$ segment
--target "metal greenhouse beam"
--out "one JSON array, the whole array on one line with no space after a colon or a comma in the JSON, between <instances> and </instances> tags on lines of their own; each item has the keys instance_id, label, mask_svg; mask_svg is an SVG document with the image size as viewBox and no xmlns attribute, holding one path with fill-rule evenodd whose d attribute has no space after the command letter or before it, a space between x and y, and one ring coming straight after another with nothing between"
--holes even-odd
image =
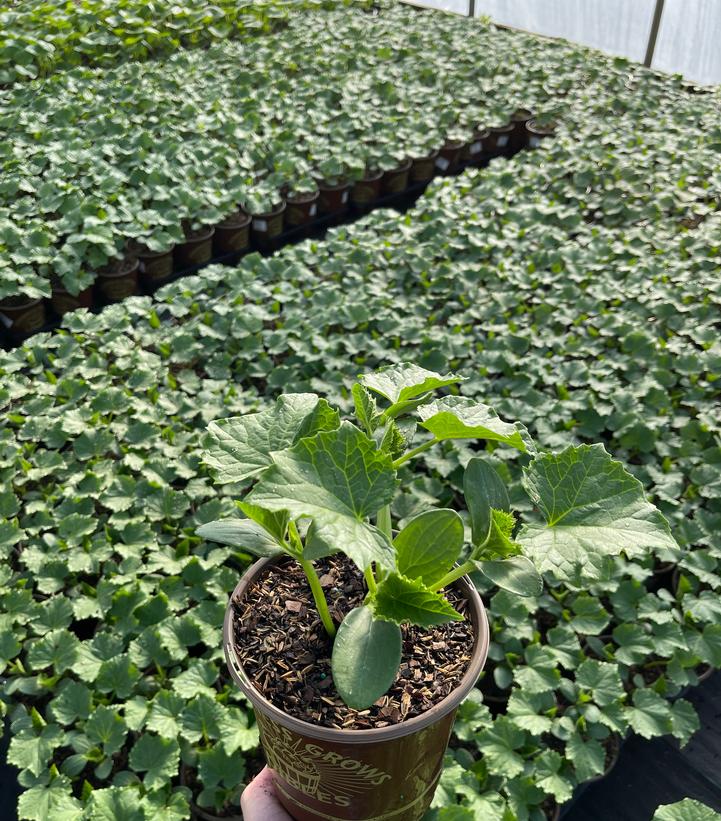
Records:
<instances>
[{"instance_id":1,"label":"metal greenhouse beam","mask_svg":"<svg viewBox=\"0 0 721 821\"><path fill-rule=\"evenodd\" d=\"M475 0L469 0L468 5L468 17L472 17L471 18L475 16Z\"/></svg>"},{"instance_id":2,"label":"metal greenhouse beam","mask_svg":"<svg viewBox=\"0 0 721 821\"><path fill-rule=\"evenodd\" d=\"M665 0L656 0L656 4L650 30L646 53L644 61L644 66L650 68L652 63L661 20L664 8Z\"/></svg>"}]
</instances>

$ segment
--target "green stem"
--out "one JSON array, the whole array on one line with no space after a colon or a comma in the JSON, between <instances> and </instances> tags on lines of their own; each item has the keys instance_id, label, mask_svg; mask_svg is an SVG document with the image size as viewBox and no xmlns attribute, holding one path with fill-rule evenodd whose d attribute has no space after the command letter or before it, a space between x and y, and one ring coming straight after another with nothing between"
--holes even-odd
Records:
<instances>
[{"instance_id":1,"label":"green stem","mask_svg":"<svg viewBox=\"0 0 721 821\"><path fill-rule=\"evenodd\" d=\"M311 562L301 559L300 562L301 566L304 571L310 585L316 607L326 631L331 638L334 638L336 634L336 628L329 611L328 605L317 574Z\"/></svg>"},{"instance_id":2,"label":"green stem","mask_svg":"<svg viewBox=\"0 0 721 821\"><path fill-rule=\"evenodd\" d=\"M397 468L417 455L427 450L441 440L435 439L435 438L419 446L405 454L393 462L393 468Z\"/></svg>"},{"instance_id":3,"label":"green stem","mask_svg":"<svg viewBox=\"0 0 721 821\"><path fill-rule=\"evenodd\" d=\"M430 589L435 592L444 588L459 578L474 570L475 566L473 562L467 560L465 563L455 568L451 571L438 582L436 584L432 585Z\"/></svg>"},{"instance_id":4,"label":"green stem","mask_svg":"<svg viewBox=\"0 0 721 821\"><path fill-rule=\"evenodd\" d=\"M372 566L370 566L365 569L364 573L369 592L372 596L376 591L376 582Z\"/></svg>"},{"instance_id":5,"label":"green stem","mask_svg":"<svg viewBox=\"0 0 721 821\"><path fill-rule=\"evenodd\" d=\"M376 525L381 532L388 537L390 541L392 538L392 524L390 506L386 505L379 510L376 517Z\"/></svg>"}]
</instances>

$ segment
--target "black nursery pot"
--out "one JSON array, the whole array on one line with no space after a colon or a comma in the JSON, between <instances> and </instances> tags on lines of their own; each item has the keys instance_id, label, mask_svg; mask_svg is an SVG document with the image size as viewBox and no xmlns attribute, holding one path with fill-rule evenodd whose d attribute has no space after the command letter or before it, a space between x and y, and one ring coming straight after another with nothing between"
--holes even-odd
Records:
<instances>
[{"instance_id":1,"label":"black nursery pot","mask_svg":"<svg viewBox=\"0 0 721 821\"><path fill-rule=\"evenodd\" d=\"M58 282L53 282L52 286L51 305L56 314L60 316L80 308L92 308L94 296L92 284L75 296L68 291Z\"/></svg>"},{"instance_id":2,"label":"black nursery pot","mask_svg":"<svg viewBox=\"0 0 721 821\"><path fill-rule=\"evenodd\" d=\"M187 236L184 242L178 244L175 248L173 254L176 272L204 265L212 260L213 252L213 240L215 231L215 227L206 227Z\"/></svg>"},{"instance_id":3,"label":"black nursery pot","mask_svg":"<svg viewBox=\"0 0 721 821\"><path fill-rule=\"evenodd\" d=\"M10 297L0 300L0 319L8 334L16 340L20 340L42 329L46 323L46 317L45 304L43 298L32 298L21 295Z\"/></svg>"},{"instance_id":4,"label":"black nursery pot","mask_svg":"<svg viewBox=\"0 0 721 821\"><path fill-rule=\"evenodd\" d=\"M511 121L514 125L514 129L511 135L511 147L514 152L522 150L528 147L529 134L526 125L532 119L533 114L530 110L524 109L517 109L511 117Z\"/></svg>"},{"instance_id":5,"label":"black nursery pot","mask_svg":"<svg viewBox=\"0 0 721 821\"><path fill-rule=\"evenodd\" d=\"M437 149L425 156L413 158L409 176L411 184L418 184L431 182L436 173L436 160L441 152Z\"/></svg>"},{"instance_id":6,"label":"black nursery pot","mask_svg":"<svg viewBox=\"0 0 721 821\"><path fill-rule=\"evenodd\" d=\"M318 180L319 192L319 198L318 203L321 216L340 216L346 212L349 206L351 193L351 184L346 181L341 181L336 183L332 183L322 180Z\"/></svg>"},{"instance_id":7,"label":"black nursery pot","mask_svg":"<svg viewBox=\"0 0 721 821\"><path fill-rule=\"evenodd\" d=\"M240 211L215 226L215 232L213 238L213 251L216 256L242 252L250 246L250 231L251 217L244 212Z\"/></svg>"},{"instance_id":8,"label":"black nursery pot","mask_svg":"<svg viewBox=\"0 0 721 821\"><path fill-rule=\"evenodd\" d=\"M363 208L371 206L380 196L383 171L367 171L362 179L358 180L354 185L351 192L351 198L353 205Z\"/></svg>"},{"instance_id":9,"label":"black nursery pot","mask_svg":"<svg viewBox=\"0 0 721 821\"><path fill-rule=\"evenodd\" d=\"M96 286L105 302L117 302L137 293L138 288L139 260L136 256L129 256L118 262L109 265L97 273Z\"/></svg>"},{"instance_id":10,"label":"black nursery pot","mask_svg":"<svg viewBox=\"0 0 721 821\"><path fill-rule=\"evenodd\" d=\"M545 138L552 137L556 128L552 125L542 125L533 119L526 123L526 129L528 133L528 148L535 148L539 146Z\"/></svg>"},{"instance_id":11,"label":"black nursery pot","mask_svg":"<svg viewBox=\"0 0 721 821\"><path fill-rule=\"evenodd\" d=\"M461 162L465 164L471 163L474 164L480 163L485 157L487 152L486 144L491 132L487 129L476 129L472 139L465 144L461 152Z\"/></svg>"},{"instance_id":12,"label":"black nursery pot","mask_svg":"<svg viewBox=\"0 0 721 821\"><path fill-rule=\"evenodd\" d=\"M152 288L165 280L173 274L173 250L154 252L149 250L143 245L136 243L131 243L129 247L131 253L137 257L139 274L145 287Z\"/></svg>"},{"instance_id":13,"label":"black nursery pot","mask_svg":"<svg viewBox=\"0 0 721 821\"><path fill-rule=\"evenodd\" d=\"M409 174L412 162L408 159L395 168L384 172L382 180L382 191L384 195L400 194L406 191L409 181Z\"/></svg>"},{"instance_id":14,"label":"black nursery pot","mask_svg":"<svg viewBox=\"0 0 721 821\"><path fill-rule=\"evenodd\" d=\"M317 218L318 214L318 203L320 196L320 190L304 194L298 193L288 195L285 222L287 228L297 228L303 226L307 226Z\"/></svg>"},{"instance_id":15,"label":"black nursery pot","mask_svg":"<svg viewBox=\"0 0 721 821\"><path fill-rule=\"evenodd\" d=\"M498 156L509 156L512 152L512 145L511 140L516 126L513 122L500 126L493 126L489 128L489 136L484 144L488 154L493 157Z\"/></svg>"},{"instance_id":16,"label":"black nursery pot","mask_svg":"<svg viewBox=\"0 0 721 821\"><path fill-rule=\"evenodd\" d=\"M263 250L274 248L277 242L278 238L283 233L285 221L285 214L287 206L285 200L281 200L272 210L258 214L254 214L252 218L251 229L253 241L257 247Z\"/></svg>"},{"instance_id":17,"label":"black nursery pot","mask_svg":"<svg viewBox=\"0 0 721 821\"><path fill-rule=\"evenodd\" d=\"M466 144L462 141L447 141L440 150L435 162L436 168L440 174L451 175L456 172L459 167L463 150Z\"/></svg>"},{"instance_id":18,"label":"black nursery pot","mask_svg":"<svg viewBox=\"0 0 721 821\"><path fill-rule=\"evenodd\" d=\"M233 679L253 705L267 762L274 771L277 794L282 804L296 821L419 821L429 806L443 766L443 758L451 733L456 709L474 686L483 668L489 645L488 621L480 596L468 578L459 579L456 585L467 601L474 632L474 643L468 668L458 686L440 702L426 712L400 724L367 730L340 730L313 724L291 716L277 708L256 689L239 660L236 652L233 625L236 602L242 602L249 587L280 558L259 560L244 574L232 595L226 610L223 639L227 665Z\"/></svg>"}]
</instances>

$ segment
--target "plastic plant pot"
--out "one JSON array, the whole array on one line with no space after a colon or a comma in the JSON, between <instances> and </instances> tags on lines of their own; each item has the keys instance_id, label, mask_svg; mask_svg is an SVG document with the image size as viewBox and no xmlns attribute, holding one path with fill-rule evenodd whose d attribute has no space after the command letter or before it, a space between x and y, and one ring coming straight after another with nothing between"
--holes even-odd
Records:
<instances>
[{"instance_id":1,"label":"plastic plant pot","mask_svg":"<svg viewBox=\"0 0 721 821\"><path fill-rule=\"evenodd\" d=\"M431 182L436 173L436 160L439 154L439 150L437 149L423 157L417 157L413 158L410 172L410 180L411 184L418 184Z\"/></svg>"},{"instance_id":2,"label":"plastic plant pot","mask_svg":"<svg viewBox=\"0 0 721 821\"><path fill-rule=\"evenodd\" d=\"M52 286L51 305L56 314L60 316L80 308L92 308L94 296L93 287L92 285L75 295L66 290L59 282L53 282Z\"/></svg>"},{"instance_id":3,"label":"plastic plant pot","mask_svg":"<svg viewBox=\"0 0 721 821\"><path fill-rule=\"evenodd\" d=\"M173 254L175 268L176 272L205 265L213 258L213 240L215 229L213 226L186 233L186 240L175 247Z\"/></svg>"},{"instance_id":4,"label":"plastic plant pot","mask_svg":"<svg viewBox=\"0 0 721 821\"><path fill-rule=\"evenodd\" d=\"M339 216L345 213L348 209L350 202L351 184L346 181L341 181L336 183L332 183L321 180L318 181L319 191L319 200L318 202L320 214L324 216Z\"/></svg>"},{"instance_id":5,"label":"plastic plant pot","mask_svg":"<svg viewBox=\"0 0 721 821\"><path fill-rule=\"evenodd\" d=\"M553 135L556 127L552 124L539 124L536 120L532 119L526 123L526 129L528 133L528 148L537 148L541 144L543 140Z\"/></svg>"},{"instance_id":6,"label":"plastic plant pot","mask_svg":"<svg viewBox=\"0 0 721 821\"><path fill-rule=\"evenodd\" d=\"M383 171L367 171L363 178L357 181L353 187L351 193L351 198L353 205L363 208L369 207L379 198L381 190L381 183L383 175Z\"/></svg>"},{"instance_id":7,"label":"plastic plant pot","mask_svg":"<svg viewBox=\"0 0 721 821\"><path fill-rule=\"evenodd\" d=\"M486 155L486 144L491 132L487 129L476 129L472 139L464 145L461 154L461 163L468 164L476 164L481 162Z\"/></svg>"},{"instance_id":8,"label":"plastic plant pot","mask_svg":"<svg viewBox=\"0 0 721 821\"><path fill-rule=\"evenodd\" d=\"M513 114L511 118L511 123L515 126L511 135L511 147L514 152L522 150L528 147L528 139L529 135L526 126L533 116L532 111L525 109L517 109Z\"/></svg>"},{"instance_id":9,"label":"plastic plant pot","mask_svg":"<svg viewBox=\"0 0 721 821\"><path fill-rule=\"evenodd\" d=\"M138 289L138 278L140 262L138 258L128 257L102 270L98 274L96 281L97 288L105 301L110 302L116 302L136 294Z\"/></svg>"},{"instance_id":10,"label":"plastic plant pot","mask_svg":"<svg viewBox=\"0 0 721 821\"><path fill-rule=\"evenodd\" d=\"M265 212L253 215L251 225L253 242L261 249L271 249L277 242L277 240L283 232L285 219L286 202L282 199L272 210Z\"/></svg>"},{"instance_id":11,"label":"plastic plant pot","mask_svg":"<svg viewBox=\"0 0 721 821\"><path fill-rule=\"evenodd\" d=\"M217 256L222 256L233 253L238 253L247 249L250 244L250 234L251 216L240 210L215 226L215 232L213 238L213 253Z\"/></svg>"},{"instance_id":12,"label":"plastic plant pot","mask_svg":"<svg viewBox=\"0 0 721 821\"><path fill-rule=\"evenodd\" d=\"M412 162L409 158L395 168L385 171L383 175L381 188L383 195L395 195L402 194L408 188L409 178L409 174Z\"/></svg>"},{"instance_id":13,"label":"plastic plant pot","mask_svg":"<svg viewBox=\"0 0 721 821\"><path fill-rule=\"evenodd\" d=\"M464 141L447 141L440 150L435 162L436 168L440 174L450 175L456 172L459 166L462 152L465 145Z\"/></svg>"},{"instance_id":14,"label":"plastic plant pot","mask_svg":"<svg viewBox=\"0 0 721 821\"><path fill-rule=\"evenodd\" d=\"M511 139L516 126L513 122L500 126L492 126L488 129L490 133L485 146L490 156L504 156L510 154L512 149L511 143Z\"/></svg>"},{"instance_id":15,"label":"plastic plant pot","mask_svg":"<svg viewBox=\"0 0 721 821\"><path fill-rule=\"evenodd\" d=\"M297 228L302 226L306 226L313 222L318 216L318 202L320 195L319 189L315 191L307 193L290 193L287 197L287 205L285 217L286 228Z\"/></svg>"},{"instance_id":16,"label":"plastic plant pot","mask_svg":"<svg viewBox=\"0 0 721 821\"><path fill-rule=\"evenodd\" d=\"M46 323L46 317L45 304L43 298L33 298L22 295L6 298L0 301L0 321L8 333L15 339L22 339L42 329Z\"/></svg>"},{"instance_id":17,"label":"plastic plant pot","mask_svg":"<svg viewBox=\"0 0 721 821\"><path fill-rule=\"evenodd\" d=\"M276 558L259 560L244 574L232 595L226 610L223 639L227 665L232 677L253 706L267 762L275 774L275 784L279 800L296 821L379 821L418 821L428 808L442 770L443 757L451 734L456 709L474 686L483 668L489 645L488 621L480 596L468 578L459 579L455 586L466 598L474 631L474 643L468 668L457 687L441 701L424 713L399 724L368 730L339 730L316 725L288 715L276 707L255 688L238 659L233 626L236 602L242 602L247 590L264 571L280 560Z\"/></svg>"},{"instance_id":18,"label":"plastic plant pot","mask_svg":"<svg viewBox=\"0 0 721 821\"><path fill-rule=\"evenodd\" d=\"M170 277L173 272L173 250L154 252L139 243L131 243L129 247L132 254L138 258L140 274L144 285L151 288Z\"/></svg>"}]
</instances>

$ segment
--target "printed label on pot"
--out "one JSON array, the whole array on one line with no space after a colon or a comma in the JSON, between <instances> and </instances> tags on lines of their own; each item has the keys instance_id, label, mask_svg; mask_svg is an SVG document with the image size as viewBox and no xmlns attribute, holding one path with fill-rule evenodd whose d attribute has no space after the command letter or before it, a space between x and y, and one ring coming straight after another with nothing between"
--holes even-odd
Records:
<instances>
[{"instance_id":1,"label":"printed label on pot","mask_svg":"<svg viewBox=\"0 0 721 821\"><path fill-rule=\"evenodd\" d=\"M12 326L12 320L4 314L0 313L0 322L7 328L13 327Z\"/></svg>"},{"instance_id":2,"label":"printed label on pot","mask_svg":"<svg viewBox=\"0 0 721 821\"><path fill-rule=\"evenodd\" d=\"M530 147L534 148L539 146L541 144L542 138L537 136L531 136L529 142Z\"/></svg>"},{"instance_id":3,"label":"printed label on pot","mask_svg":"<svg viewBox=\"0 0 721 821\"><path fill-rule=\"evenodd\" d=\"M349 199L349 193L347 190L342 193L341 200L342 203L347 203Z\"/></svg>"},{"instance_id":4,"label":"printed label on pot","mask_svg":"<svg viewBox=\"0 0 721 821\"><path fill-rule=\"evenodd\" d=\"M273 723L259 712L255 714L263 735L263 745L268 764L288 784L308 796L323 804L339 807L348 807L354 797L371 790L391 779L391 774L357 759L346 757L311 743L305 743L303 739L280 725Z\"/></svg>"},{"instance_id":5,"label":"printed label on pot","mask_svg":"<svg viewBox=\"0 0 721 821\"><path fill-rule=\"evenodd\" d=\"M317 206L315 203L311 205L309 213L311 217L315 216L317 213Z\"/></svg>"},{"instance_id":6,"label":"printed label on pot","mask_svg":"<svg viewBox=\"0 0 721 821\"><path fill-rule=\"evenodd\" d=\"M449 160L444 157L438 157L436 160L436 166L444 172L450 165Z\"/></svg>"},{"instance_id":7,"label":"printed label on pot","mask_svg":"<svg viewBox=\"0 0 721 821\"><path fill-rule=\"evenodd\" d=\"M481 140L476 142L472 143L470 147L470 153L474 155L481 152L482 148L482 144Z\"/></svg>"},{"instance_id":8,"label":"printed label on pot","mask_svg":"<svg viewBox=\"0 0 721 821\"><path fill-rule=\"evenodd\" d=\"M508 144L509 140L509 136L507 135L500 135L497 137L497 141L496 143L498 148L504 147Z\"/></svg>"},{"instance_id":9,"label":"printed label on pot","mask_svg":"<svg viewBox=\"0 0 721 821\"><path fill-rule=\"evenodd\" d=\"M254 230L263 232L267 231L268 225L267 220L257 219L253 219L253 226Z\"/></svg>"}]
</instances>

